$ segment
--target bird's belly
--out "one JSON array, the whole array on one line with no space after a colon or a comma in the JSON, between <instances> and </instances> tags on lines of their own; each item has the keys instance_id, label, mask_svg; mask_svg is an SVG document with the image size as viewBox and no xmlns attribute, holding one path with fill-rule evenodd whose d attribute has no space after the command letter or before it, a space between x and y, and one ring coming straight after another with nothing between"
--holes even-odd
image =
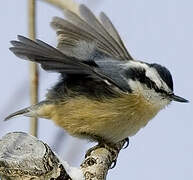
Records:
<instances>
[{"instance_id":1,"label":"bird's belly","mask_svg":"<svg viewBox=\"0 0 193 180\"><path fill-rule=\"evenodd\" d=\"M127 137L133 136L134 135L150 121L155 115L154 113L149 113L151 114L147 115L141 116L137 115L138 111L133 111L129 113L129 111L125 114L120 114L114 117L110 116L109 119L109 121L106 121L103 125L98 128L98 133L102 135L99 136L105 137L108 141L113 142L115 143L124 139ZM99 118L98 123L100 123L101 122Z\"/></svg>"},{"instance_id":2,"label":"bird's belly","mask_svg":"<svg viewBox=\"0 0 193 180\"><path fill-rule=\"evenodd\" d=\"M118 98L108 99L102 101L92 100L87 98L84 96L80 96L76 98L69 99L69 100L62 103L57 104L57 106L50 105L50 114L48 118L54 120L56 124L63 128L70 134L74 136L81 137L83 136L89 139L95 139L95 137L99 137L110 142L115 143L127 137L135 134L140 128L145 126L149 120L153 118L157 114L158 110L148 103L144 101L142 97L131 95L126 95Z\"/></svg>"}]
</instances>

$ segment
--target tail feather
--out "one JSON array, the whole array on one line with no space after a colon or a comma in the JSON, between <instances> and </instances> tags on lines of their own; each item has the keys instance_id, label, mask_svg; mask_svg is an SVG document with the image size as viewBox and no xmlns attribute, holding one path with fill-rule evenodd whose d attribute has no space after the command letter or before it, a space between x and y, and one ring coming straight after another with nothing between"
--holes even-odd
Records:
<instances>
[{"instance_id":1,"label":"tail feather","mask_svg":"<svg viewBox=\"0 0 193 180\"><path fill-rule=\"evenodd\" d=\"M31 111L29 107L27 108L25 108L15 112L11 114L4 119L4 121L6 121L13 118L23 115L25 116L32 117Z\"/></svg>"},{"instance_id":2,"label":"tail feather","mask_svg":"<svg viewBox=\"0 0 193 180\"><path fill-rule=\"evenodd\" d=\"M41 117L41 114L38 114L38 110L42 107L44 106L42 105L46 105L51 103L50 101L44 100L46 101L42 101L36 104L20 110L13 113L8 116L3 120L6 121L12 118L19 117L17 116L21 116L24 115L22 116L33 117Z\"/></svg>"}]
</instances>

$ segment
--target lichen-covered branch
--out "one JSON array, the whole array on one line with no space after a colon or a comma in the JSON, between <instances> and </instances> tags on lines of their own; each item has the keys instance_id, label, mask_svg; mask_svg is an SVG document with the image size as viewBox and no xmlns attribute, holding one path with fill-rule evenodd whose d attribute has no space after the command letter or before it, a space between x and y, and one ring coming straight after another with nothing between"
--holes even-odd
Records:
<instances>
[{"instance_id":1,"label":"lichen-covered branch","mask_svg":"<svg viewBox=\"0 0 193 180\"><path fill-rule=\"evenodd\" d=\"M51 150L48 145L44 143L36 138L28 134L21 132L12 132L14 133L9 133L3 137L0 141L0 175L2 175L4 179L17 180L27 180L34 179L43 180L58 179L69 180L71 179L66 172L62 164L55 154Z\"/></svg>"},{"instance_id":2,"label":"lichen-covered branch","mask_svg":"<svg viewBox=\"0 0 193 180\"><path fill-rule=\"evenodd\" d=\"M105 144L101 144L96 146L92 148L87 152L87 156L79 168L70 167L67 163L58 158L55 153L53 153L49 146L36 138L28 134L21 132L13 132L5 135L0 141L0 175L2 179L11 180L29 180L33 179L46 180L100 180L105 180L107 173L113 162L115 162L118 156L119 151L120 151L124 144L124 142L119 142L116 146L112 147Z\"/></svg>"},{"instance_id":3,"label":"lichen-covered branch","mask_svg":"<svg viewBox=\"0 0 193 180\"><path fill-rule=\"evenodd\" d=\"M105 144L100 144L92 148L88 151L85 159L81 165L81 168L83 172L84 176L86 180L102 180L106 179L106 178L109 168L111 168L113 163L117 163L116 162L119 152L123 147L125 142L123 141L122 141L113 146L112 146Z\"/></svg>"}]
</instances>

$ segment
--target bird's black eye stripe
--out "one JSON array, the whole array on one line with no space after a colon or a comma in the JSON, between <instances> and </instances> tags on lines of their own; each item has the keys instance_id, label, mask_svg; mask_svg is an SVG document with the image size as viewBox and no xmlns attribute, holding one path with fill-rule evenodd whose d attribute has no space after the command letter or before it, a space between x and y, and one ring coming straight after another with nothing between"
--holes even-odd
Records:
<instances>
[{"instance_id":1,"label":"bird's black eye stripe","mask_svg":"<svg viewBox=\"0 0 193 180\"><path fill-rule=\"evenodd\" d=\"M129 68L131 69L127 69L125 72L126 77L129 79L131 79L135 81L139 81L140 83L144 84L150 89L154 89L156 92L167 95L167 92L164 90L157 87L156 83L152 81L149 77L146 76L145 69L139 68Z\"/></svg>"}]
</instances>

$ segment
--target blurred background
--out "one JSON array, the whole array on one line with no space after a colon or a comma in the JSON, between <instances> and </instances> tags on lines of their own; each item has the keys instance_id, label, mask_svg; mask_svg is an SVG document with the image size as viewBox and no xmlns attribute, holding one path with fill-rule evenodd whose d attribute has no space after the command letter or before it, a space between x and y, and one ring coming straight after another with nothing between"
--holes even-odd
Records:
<instances>
[{"instance_id":1,"label":"blurred background","mask_svg":"<svg viewBox=\"0 0 193 180\"><path fill-rule=\"evenodd\" d=\"M178 180L193 180L193 120L192 116L193 104L193 100L192 96L193 90L193 34L193 0L162 0L158 1L152 0L124 0L120 1L108 0L77 0L78 3L85 3L96 15L102 10L108 15L118 30L127 48L135 59L144 60L150 63L155 62L166 66L173 74L175 93L189 100L189 104L174 103L160 113L143 129L136 135L130 139L130 146L126 149L120 152L117 164L114 169L109 171L107 179L115 180L119 179L148 180L169 180L173 179ZM10 45L9 41L15 39L18 34L28 36L27 19L27 0L7 0L1 2L0 13L0 20L1 24L0 33L0 80L1 84L0 97L0 138L8 132L17 131L29 132L29 121L27 117L22 117L5 122L2 121L8 114L22 108L29 106L29 73L28 63L14 56L8 49ZM40 119L39 124L38 137L46 143L65 160L74 166L79 166L83 159L86 150L94 144L83 140L79 140L68 135L64 131L53 124L52 121ZM50 28L49 23L53 16L63 16L62 12L49 4L42 1L37 1L37 38L38 38L54 46L57 44L55 32ZM40 70L40 90L39 100L44 99L44 95L49 88L56 82L58 75L54 73L48 73Z\"/></svg>"}]
</instances>

